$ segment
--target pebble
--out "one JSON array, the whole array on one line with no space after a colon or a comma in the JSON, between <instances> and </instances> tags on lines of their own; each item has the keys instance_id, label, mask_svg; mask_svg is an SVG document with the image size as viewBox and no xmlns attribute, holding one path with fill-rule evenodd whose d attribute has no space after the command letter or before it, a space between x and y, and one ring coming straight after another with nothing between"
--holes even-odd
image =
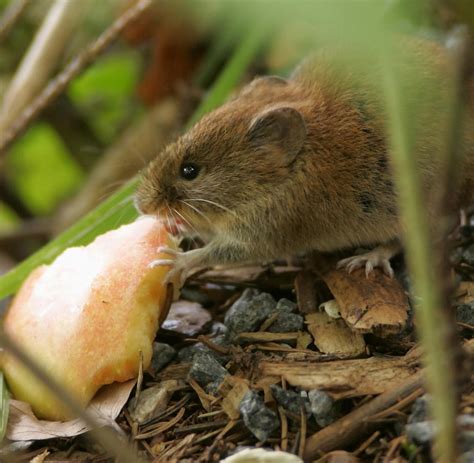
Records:
<instances>
[{"instance_id":1,"label":"pebble","mask_svg":"<svg viewBox=\"0 0 474 463\"><path fill-rule=\"evenodd\" d=\"M164 410L165 410L172 395L174 390L178 387L178 381L174 380L166 380L157 385L141 391L137 403L132 399L129 406L130 418L139 424L142 424L152 419Z\"/></svg>"},{"instance_id":2,"label":"pebble","mask_svg":"<svg viewBox=\"0 0 474 463\"><path fill-rule=\"evenodd\" d=\"M178 353L178 359L182 362L193 362L195 355L205 353L211 356L218 362L223 366L229 359L229 357L221 354L210 348L204 344L199 342L192 345L182 348ZM226 335L218 335L211 339L212 342L218 345L224 346L228 345L228 343Z\"/></svg>"},{"instance_id":3,"label":"pebble","mask_svg":"<svg viewBox=\"0 0 474 463\"><path fill-rule=\"evenodd\" d=\"M429 408L431 399L431 395L425 394L417 399L416 399L412 407L411 412L408 418L408 424L414 423L421 422L429 420Z\"/></svg>"},{"instance_id":4,"label":"pebble","mask_svg":"<svg viewBox=\"0 0 474 463\"><path fill-rule=\"evenodd\" d=\"M277 385L271 385L270 387L273 396L278 404L288 411L300 417L301 409L302 407L306 415L309 415L311 412L309 401L306 397L303 397L298 393L292 390L285 390Z\"/></svg>"},{"instance_id":5,"label":"pebble","mask_svg":"<svg viewBox=\"0 0 474 463\"><path fill-rule=\"evenodd\" d=\"M332 423L337 420L338 414L335 408L335 401L326 392L315 389L308 391L308 397L310 405L310 409L316 421L319 426L324 427Z\"/></svg>"},{"instance_id":6,"label":"pebble","mask_svg":"<svg viewBox=\"0 0 474 463\"><path fill-rule=\"evenodd\" d=\"M472 244L462 251L462 258L464 262L465 262L472 267L473 265L474 267L474 244Z\"/></svg>"},{"instance_id":7,"label":"pebble","mask_svg":"<svg viewBox=\"0 0 474 463\"><path fill-rule=\"evenodd\" d=\"M474 325L474 301L469 302L471 303L458 305L456 308L456 321L459 322L471 325Z\"/></svg>"},{"instance_id":8,"label":"pebble","mask_svg":"<svg viewBox=\"0 0 474 463\"><path fill-rule=\"evenodd\" d=\"M171 362L176 355L177 351L171 346L165 343L155 342L153 344L153 352L151 362L148 370L152 376L153 376L163 369L167 364Z\"/></svg>"},{"instance_id":9,"label":"pebble","mask_svg":"<svg viewBox=\"0 0 474 463\"><path fill-rule=\"evenodd\" d=\"M227 370L212 356L205 352L201 352L194 356L191 368L189 372L189 376L202 386L206 386L210 383L221 383L225 376L229 374Z\"/></svg>"},{"instance_id":10,"label":"pebble","mask_svg":"<svg viewBox=\"0 0 474 463\"><path fill-rule=\"evenodd\" d=\"M226 314L224 322L228 329L228 334L230 339L234 339L240 332L252 332L258 330L263 321L275 310L277 304L273 297L267 293L260 293L254 289L246 289L241 296L230 308Z\"/></svg>"},{"instance_id":11,"label":"pebble","mask_svg":"<svg viewBox=\"0 0 474 463\"><path fill-rule=\"evenodd\" d=\"M263 400L256 391L248 391L241 402L239 408L243 418L245 425L259 441L263 442L267 440L270 436L279 426L279 420L277 414L272 410L265 406Z\"/></svg>"}]
</instances>

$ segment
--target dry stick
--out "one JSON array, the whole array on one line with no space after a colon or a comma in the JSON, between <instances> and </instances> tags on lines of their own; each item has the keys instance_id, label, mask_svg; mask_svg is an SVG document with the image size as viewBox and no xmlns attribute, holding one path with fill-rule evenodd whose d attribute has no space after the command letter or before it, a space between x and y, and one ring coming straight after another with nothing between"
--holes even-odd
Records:
<instances>
[{"instance_id":1,"label":"dry stick","mask_svg":"<svg viewBox=\"0 0 474 463\"><path fill-rule=\"evenodd\" d=\"M81 13L87 3L64 0L54 0L48 12L36 34L9 84L3 96L3 100L0 109L0 133L4 135L24 109L28 107L33 98L41 91L54 71L68 41L81 19Z\"/></svg>"},{"instance_id":2,"label":"dry stick","mask_svg":"<svg viewBox=\"0 0 474 463\"><path fill-rule=\"evenodd\" d=\"M5 40L11 30L22 14L29 2L29 0L17 0L9 6L2 17L0 19L0 43Z\"/></svg>"},{"instance_id":3,"label":"dry stick","mask_svg":"<svg viewBox=\"0 0 474 463\"><path fill-rule=\"evenodd\" d=\"M109 453L117 458L117 462L129 463L140 462L142 461L128 445L117 437L110 429L102 428L83 408L73 397L41 368L32 360L30 356L26 353L0 328L0 346L7 350L10 354L14 356L61 401L91 429L91 434Z\"/></svg>"},{"instance_id":4,"label":"dry stick","mask_svg":"<svg viewBox=\"0 0 474 463\"><path fill-rule=\"evenodd\" d=\"M378 396L371 401L354 410L340 419L309 437L306 444L304 455L304 461L311 461L316 458L322 453L344 448L359 439L361 435L368 433L377 428L378 422L372 421L372 417L380 413L396 404L423 386L423 375L420 371L396 387Z\"/></svg>"},{"instance_id":5,"label":"dry stick","mask_svg":"<svg viewBox=\"0 0 474 463\"><path fill-rule=\"evenodd\" d=\"M4 136L0 141L0 155L4 154L6 150L10 145L26 128L31 121L47 106L65 90L70 81L83 71L85 67L94 61L118 36L123 30L127 26L152 5L153 0L139 0L136 4L124 12L105 32L101 34L97 40L70 62L63 71L46 86L46 87L20 115L12 125Z\"/></svg>"}]
</instances>

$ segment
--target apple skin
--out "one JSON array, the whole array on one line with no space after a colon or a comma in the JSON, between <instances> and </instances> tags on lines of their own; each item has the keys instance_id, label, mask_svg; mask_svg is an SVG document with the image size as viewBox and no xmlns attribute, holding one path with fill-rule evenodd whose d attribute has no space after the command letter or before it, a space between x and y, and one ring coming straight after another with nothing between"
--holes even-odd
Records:
<instances>
[{"instance_id":1,"label":"apple skin","mask_svg":"<svg viewBox=\"0 0 474 463\"><path fill-rule=\"evenodd\" d=\"M147 216L100 236L87 246L66 249L51 265L43 265L32 272L19 291L8 310L3 323L5 332L15 341L52 377L85 407L100 387L113 382L122 382L138 376L141 352L145 369L149 366L152 354L152 343L159 325L166 317L169 307L165 307L167 298L163 280L168 271L167 267L150 268L149 263L158 258L171 258L157 253L158 246L166 246L177 249L176 245L161 223L152 217ZM16 398L29 403L38 418L63 421L72 418L71 412L19 362L11 355L5 352L0 362L8 384Z\"/></svg>"}]
</instances>

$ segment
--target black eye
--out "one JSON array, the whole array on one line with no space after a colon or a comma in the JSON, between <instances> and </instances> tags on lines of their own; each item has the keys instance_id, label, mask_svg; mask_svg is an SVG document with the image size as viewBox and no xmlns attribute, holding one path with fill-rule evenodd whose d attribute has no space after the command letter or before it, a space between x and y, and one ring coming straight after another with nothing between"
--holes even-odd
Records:
<instances>
[{"instance_id":1,"label":"black eye","mask_svg":"<svg viewBox=\"0 0 474 463\"><path fill-rule=\"evenodd\" d=\"M199 172L199 167L196 165L192 163L183 163L180 169L180 173L183 178L187 180L192 180L196 178L198 176Z\"/></svg>"}]
</instances>

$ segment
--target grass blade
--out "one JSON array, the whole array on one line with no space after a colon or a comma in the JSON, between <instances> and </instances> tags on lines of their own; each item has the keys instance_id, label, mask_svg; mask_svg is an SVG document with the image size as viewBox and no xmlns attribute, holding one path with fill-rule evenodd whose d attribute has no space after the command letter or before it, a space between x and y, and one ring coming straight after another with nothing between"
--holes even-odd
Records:
<instances>
[{"instance_id":1,"label":"grass blade","mask_svg":"<svg viewBox=\"0 0 474 463\"><path fill-rule=\"evenodd\" d=\"M9 395L4 378L3 374L4 373L0 372L0 442L2 442L5 436L6 432L9 412Z\"/></svg>"}]
</instances>

